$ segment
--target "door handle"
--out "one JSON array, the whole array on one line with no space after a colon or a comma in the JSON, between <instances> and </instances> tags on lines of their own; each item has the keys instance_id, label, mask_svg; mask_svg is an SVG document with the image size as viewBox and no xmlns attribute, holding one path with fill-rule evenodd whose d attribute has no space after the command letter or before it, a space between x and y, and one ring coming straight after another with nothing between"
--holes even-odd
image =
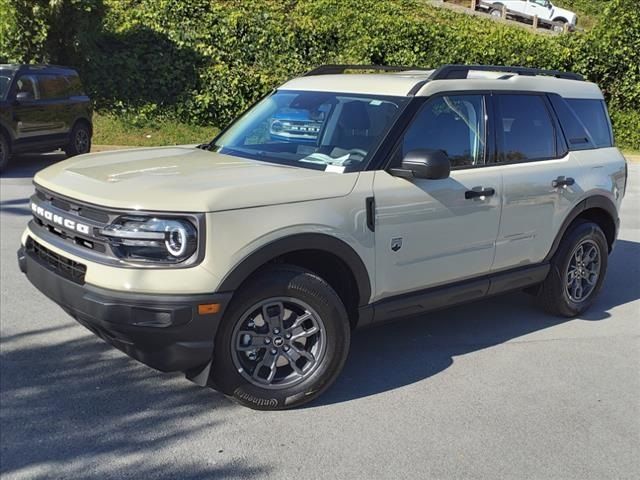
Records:
<instances>
[{"instance_id":1,"label":"door handle","mask_svg":"<svg viewBox=\"0 0 640 480\"><path fill-rule=\"evenodd\" d=\"M481 187L477 187L477 189L469 190L465 192L465 199L471 199L475 198L491 196L495 194L495 189L493 188L488 188L484 189Z\"/></svg>"},{"instance_id":2,"label":"door handle","mask_svg":"<svg viewBox=\"0 0 640 480\"><path fill-rule=\"evenodd\" d=\"M560 176L553 180L552 183L552 187L555 188L570 186L574 185L575 181L573 178L569 177Z\"/></svg>"}]
</instances>

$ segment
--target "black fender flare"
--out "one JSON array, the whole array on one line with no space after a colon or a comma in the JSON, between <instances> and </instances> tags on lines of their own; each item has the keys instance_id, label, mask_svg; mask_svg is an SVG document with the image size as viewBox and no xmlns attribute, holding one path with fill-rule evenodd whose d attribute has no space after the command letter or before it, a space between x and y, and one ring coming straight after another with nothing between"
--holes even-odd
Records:
<instances>
[{"instance_id":1,"label":"black fender flare","mask_svg":"<svg viewBox=\"0 0 640 480\"><path fill-rule=\"evenodd\" d=\"M8 142L11 147L12 144L15 140L13 132L11 128L4 124L4 122L0 121L0 134L4 135Z\"/></svg>"},{"instance_id":2,"label":"black fender flare","mask_svg":"<svg viewBox=\"0 0 640 480\"><path fill-rule=\"evenodd\" d=\"M237 290L250 275L271 261L283 255L303 250L319 250L336 256L350 269L356 281L359 297L359 304L364 305L368 304L371 294L371 284L365 264L353 248L345 242L336 237L327 234L315 233L306 233L287 236L267 244L247 256L224 278L217 291L224 292Z\"/></svg>"},{"instance_id":3,"label":"black fender flare","mask_svg":"<svg viewBox=\"0 0 640 480\"><path fill-rule=\"evenodd\" d=\"M69 136L72 132L75 127L78 123L86 123L89 127L91 136L92 134L93 136L93 125L92 118L89 117L85 115L77 115L73 120L70 125Z\"/></svg>"},{"instance_id":4,"label":"black fender flare","mask_svg":"<svg viewBox=\"0 0 640 480\"><path fill-rule=\"evenodd\" d=\"M587 210L594 208L598 208L605 211L610 217L615 226L614 240L617 235L618 225L619 225L617 208L612 200L602 195L595 195L585 199L580 202L572 209L563 222L554 240L551 249L543 261L547 262L551 260L558 248L563 237L574 220L582 213Z\"/></svg>"}]
</instances>

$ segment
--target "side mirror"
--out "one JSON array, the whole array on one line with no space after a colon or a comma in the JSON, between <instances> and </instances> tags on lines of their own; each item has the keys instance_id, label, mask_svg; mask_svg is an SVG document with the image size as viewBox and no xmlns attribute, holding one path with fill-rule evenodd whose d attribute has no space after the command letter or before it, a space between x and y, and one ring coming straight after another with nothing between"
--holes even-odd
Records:
<instances>
[{"instance_id":1,"label":"side mirror","mask_svg":"<svg viewBox=\"0 0 640 480\"><path fill-rule=\"evenodd\" d=\"M434 180L448 178L450 174L450 161L446 153L442 150L414 150L407 153L404 158L400 169L392 169L391 174L406 178L417 178L430 179Z\"/></svg>"},{"instance_id":2,"label":"side mirror","mask_svg":"<svg viewBox=\"0 0 640 480\"><path fill-rule=\"evenodd\" d=\"M20 103L29 101L33 100L33 94L29 92L18 92L16 96L16 101Z\"/></svg>"}]
</instances>

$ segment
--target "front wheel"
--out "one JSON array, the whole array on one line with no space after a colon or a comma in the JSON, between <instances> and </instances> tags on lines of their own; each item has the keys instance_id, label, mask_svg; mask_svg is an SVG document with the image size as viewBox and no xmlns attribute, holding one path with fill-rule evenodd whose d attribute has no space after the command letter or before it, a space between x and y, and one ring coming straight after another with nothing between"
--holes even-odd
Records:
<instances>
[{"instance_id":1,"label":"front wheel","mask_svg":"<svg viewBox=\"0 0 640 480\"><path fill-rule=\"evenodd\" d=\"M494 4L493 8L490 11L490 15L494 17L495 18L503 18L503 8L501 4Z\"/></svg>"},{"instance_id":2,"label":"front wheel","mask_svg":"<svg viewBox=\"0 0 640 480\"><path fill-rule=\"evenodd\" d=\"M89 153L91 149L91 132L89 126L82 122L76 124L72 130L69 143L64 149L68 157Z\"/></svg>"},{"instance_id":3,"label":"front wheel","mask_svg":"<svg viewBox=\"0 0 640 480\"><path fill-rule=\"evenodd\" d=\"M573 317L582 313L592 304L600 290L606 273L608 261L608 245L605 235L597 224L587 221L580 221L565 236L551 262L551 269L540 289L538 296L538 303L548 312L560 316Z\"/></svg>"},{"instance_id":4,"label":"front wheel","mask_svg":"<svg viewBox=\"0 0 640 480\"><path fill-rule=\"evenodd\" d=\"M277 410L296 407L313 400L328 388L338 376L347 357L350 340L350 326L345 308L336 292L321 278L309 271L292 266L280 265L266 269L251 280L239 291L229 307L217 334L211 379L216 387L242 405L259 410Z\"/></svg>"}]
</instances>

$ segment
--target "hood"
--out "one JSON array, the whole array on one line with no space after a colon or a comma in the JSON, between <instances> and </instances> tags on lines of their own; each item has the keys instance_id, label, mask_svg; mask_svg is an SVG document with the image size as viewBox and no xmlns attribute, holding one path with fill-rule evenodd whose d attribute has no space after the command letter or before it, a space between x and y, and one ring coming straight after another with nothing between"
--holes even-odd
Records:
<instances>
[{"instance_id":1,"label":"hood","mask_svg":"<svg viewBox=\"0 0 640 480\"><path fill-rule=\"evenodd\" d=\"M208 212L323 199L348 195L353 188L358 175L334 173L280 165L229 156L190 147L178 146L105 152L80 156L58 163L39 172L34 179L35 183L51 191L71 198L101 206L114 208L182 212Z\"/></svg>"}]
</instances>

